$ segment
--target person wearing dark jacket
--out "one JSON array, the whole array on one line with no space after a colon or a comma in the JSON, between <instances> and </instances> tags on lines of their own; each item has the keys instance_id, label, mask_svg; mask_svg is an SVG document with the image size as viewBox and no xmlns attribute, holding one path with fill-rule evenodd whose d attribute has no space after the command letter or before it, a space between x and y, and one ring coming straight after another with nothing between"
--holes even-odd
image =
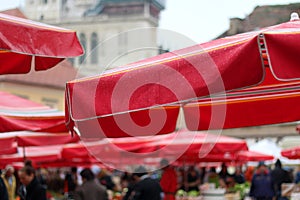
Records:
<instances>
[{"instance_id":1,"label":"person wearing dark jacket","mask_svg":"<svg viewBox=\"0 0 300 200\"><path fill-rule=\"evenodd\" d=\"M80 173L80 174L82 178L83 184L79 186L75 189L74 198L76 200L108 200L108 196L107 192L106 187L95 181L95 176L92 171L88 168L84 168Z\"/></svg>"},{"instance_id":2,"label":"person wearing dark jacket","mask_svg":"<svg viewBox=\"0 0 300 200\"><path fill-rule=\"evenodd\" d=\"M272 177L267 167L264 163L265 162L259 162L258 168L253 176L250 189L250 196L254 198L256 200L273 200L273 197L275 197L274 187L274 183L272 179Z\"/></svg>"},{"instance_id":3,"label":"person wearing dark jacket","mask_svg":"<svg viewBox=\"0 0 300 200\"><path fill-rule=\"evenodd\" d=\"M287 171L283 169L282 170L282 165L280 160L278 159L275 163L275 168L271 171L271 175L274 182L274 187L276 196L276 200L283 200L288 198L286 198L281 196L281 187L282 183L291 183L292 181Z\"/></svg>"},{"instance_id":4,"label":"person wearing dark jacket","mask_svg":"<svg viewBox=\"0 0 300 200\"><path fill-rule=\"evenodd\" d=\"M135 185L131 194L130 200L162 200L162 189L158 181L151 178L144 167L138 167L133 176L137 183Z\"/></svg>"},{"instance_id":5,"label":"person wearing dark jacket","mask_svg":"<svg viewBox=\"0 0 300 200\"><path fill-rule=\"evenodd\" d=\"M1 176L0 177L0 200L8 200L8 193L4 182Z\"/></svg>"},{"instance_id":6,"label":"person wearing dark jacket","mask_svg":"<svg viewBox=\"0 0 300 200\"><path fill-rule=\"evenodd\" d=\"M35 175L35 170L31 165L25 164L25 166L17 172L21 183L22 184L19 189L18 191L19 197L20 195L21 200L47 200L46 194L46 190L38 181Z\"/></svg>"}]
</instances>

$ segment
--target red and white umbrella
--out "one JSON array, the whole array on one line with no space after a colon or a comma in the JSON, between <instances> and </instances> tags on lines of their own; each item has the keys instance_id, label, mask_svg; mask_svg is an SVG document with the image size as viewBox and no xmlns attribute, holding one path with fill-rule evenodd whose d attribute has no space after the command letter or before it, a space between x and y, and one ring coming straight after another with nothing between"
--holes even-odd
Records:
<instances>
[{"instance_id":1,"label":"red and white umbrella","mask_svg":"<svg viewBox=\"0 0 300 200\"><path fill-rule=\"evenodd\" d=\"M274 112L276 117L271 116L263 122L259 120L244 124L248 120L239 121L233 126L226 121L227 113L234 113L234 119L239 119L239 115L243 115L243 110L230 105L231 96L227 102L226 92L259 85L270 76L280 81L295 81L300 79L299 61L300 37L300 20L292 21L250 32L223 38L171 52L147 59L122 67L105 72L98 76L80 79L68 82L66 89L66 119L67 125L71 132L77 132L84 138L122 137L127 136L165 134L161 131L169 121L168 110L158 106L174 106L179 105L184 107L186 103L201 99L211 95L212 101L225 101L222 106L209 107L211 114L203 113L197 109L192 110L195 118L191 122L187 116L185 122L190 123L188 128L192 130L207 129L216 129L232 127L239 127L278 123L290 121L300 120L300 112L292 107L297 107L292 91L298 92L297 86L298 82L294 83L297 87L286 94L285 90L291 85L275 86L272 95L265 97L264 92L255 94L256 87L251 89L258 102L261 97L272 100L270 104L262 103L259 107L255 107L255 115L260 113L259 108L266 107ZM244 97L248 100L241 105L246 105L251 103L249 95L242 90L236 102ZM286 109L274 108L274 104L286 105L289 113L285 115L280 114ZM102 122L107 120L113 120L109 129L114 131L107 131ZM138 119L132 117L140 112L146 112ZM253 117L251 112L246 112L245 119ZM275 94L282 94L286 95L279 99ZM208 118L209 126L205 121L202 128L201 123ZM264 112L260 118L268 117ZM149 123L138 123L145 120ZM117 126L120 131L111 126ZM176 112L172 118L177 117ZM270 73L265 71L270 68ZM263 88L257 88L258 92ZM214 119L212 123L209 119Z\"/></svg>"},{"instance_id":2,"label":"red and white umbrella","mask_svg":"<svg viewBox=\"0 0 300 200\"><path fill-rule=\"evenodd\" d=\"M27 130L28 131L51 132L68 132L68 131L65 125L65 119L64 112L58 111L57 109L53 109L47 106L25 99L9 93L0 91L0 97L1 95L0 104L0 132L21 131Z\"/></svg>"}]
</instances>

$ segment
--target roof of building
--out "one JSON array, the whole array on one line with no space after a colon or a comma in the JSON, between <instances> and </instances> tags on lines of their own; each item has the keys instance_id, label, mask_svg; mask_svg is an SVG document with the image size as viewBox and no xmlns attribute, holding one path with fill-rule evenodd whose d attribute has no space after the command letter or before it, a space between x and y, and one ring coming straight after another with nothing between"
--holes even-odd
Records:
<instances>
[{"instance_id":1,"label":"roof of building","mask_svg":"<svg viewBox=\"0 0 300 200\"><path fill-rule=\"evenodd\" d=\"M24 13L19 10L21 9L15 8L13 9L12 9L1 11L0 12L1 13L14 16L17 17L23 18L27 18L24 14Z\"/></svg>"},{"instance_id":2,"label":"roof of building","mask_svg":"<svg viewBox=\"0 0 300 200\"><path fill-rule=\"evenodd\" d=\"M230 21L230 28L218 37L219 38L236 34L254 30L273 25L289 21L290 20L290 16L292 12L298 12L299 14L300 8L300 3L292 3L294 4L280 5L274 5L258 6L254 9L252 13L251 13L243 19L237 18L232 18Z\"/></svg>"}]
</instances>

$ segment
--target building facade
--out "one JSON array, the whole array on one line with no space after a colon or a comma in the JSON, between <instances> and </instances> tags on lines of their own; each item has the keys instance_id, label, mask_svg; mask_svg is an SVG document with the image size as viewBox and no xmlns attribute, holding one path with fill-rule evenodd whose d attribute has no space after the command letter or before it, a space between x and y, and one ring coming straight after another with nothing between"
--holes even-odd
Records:
<instances>
[{"instance_id":1,"label":"building facade","mask_svg":"<svg viewBox=\"0 0 300 200\"><path fill-rule=\"evenodd\" d=\"M160 51L157 42L157 38L156 27L158 27L160 13L165 7L165 1L161 0L26 0L24 10L25 15L30 19L70 29L76 30L81 43L85 50L85 54L79 58L75 58L70 60L82 76L88 76L98 74L107 69L117 67L157 55Z\"/></svg>"}]
</instances>

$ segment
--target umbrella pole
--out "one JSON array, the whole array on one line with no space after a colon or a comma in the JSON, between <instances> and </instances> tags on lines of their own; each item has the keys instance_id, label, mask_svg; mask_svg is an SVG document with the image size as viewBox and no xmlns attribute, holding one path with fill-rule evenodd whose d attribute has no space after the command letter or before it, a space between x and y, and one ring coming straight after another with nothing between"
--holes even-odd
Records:
<instances>
[{"instance_id":1,"label":"umbrella pole","mask_svg":"<svg viewBox=\"0 0 300 200\"><path fill-rule=\"evenodd\" d=\"M26 160L26 155L25 146L23 146L23 162L27 161Z\"/></svg>"}]
</instances>

